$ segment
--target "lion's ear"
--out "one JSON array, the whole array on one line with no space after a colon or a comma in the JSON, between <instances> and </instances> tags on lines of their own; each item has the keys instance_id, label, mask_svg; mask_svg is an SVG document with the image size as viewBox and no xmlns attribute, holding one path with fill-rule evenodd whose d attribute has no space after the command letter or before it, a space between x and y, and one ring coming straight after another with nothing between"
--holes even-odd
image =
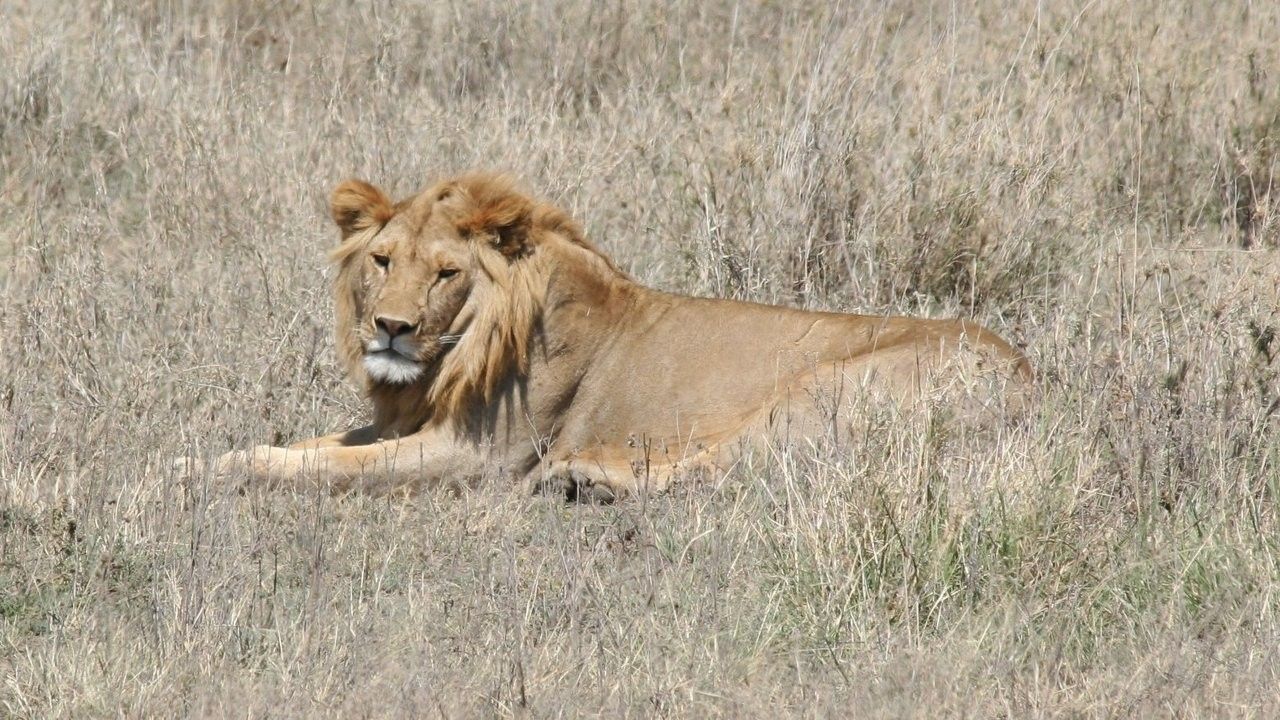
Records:
<instances>
[{"instance_id":1,"label":"lion's ear","mask_svg":"<svg viewBox=\"0 0 1280 720\"><path fill-rule=\"evenodd\" d=\"M370 227L384 223L390 219L394 213L392 203L379 189L364 181L353 179L349 179L340 184L333 192L330 202L331 217L341 230L343 240Z\"/></svg>"},{"instance_id":2,"label":"lion's ear","mask_svg":"<svg viewBox=\"0 0 1280 720\"><path fill-rule=\"evenodd\" d=\"M533 225L534 203L528 198L516 193L504 193L496 196L480 199L474 211L458 223L458 229L466 237L484 238L496 249L510 258L518 257L526 251Z\"/></svg>"}]
</instances>

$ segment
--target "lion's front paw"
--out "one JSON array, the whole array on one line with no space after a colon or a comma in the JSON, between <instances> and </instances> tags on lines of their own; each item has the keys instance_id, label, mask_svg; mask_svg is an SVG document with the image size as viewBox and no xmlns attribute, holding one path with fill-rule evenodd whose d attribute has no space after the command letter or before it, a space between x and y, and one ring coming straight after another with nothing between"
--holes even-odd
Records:
<instances>
[{"instance_id":1,"label":"lion's front paw","mask_svg":"<svg viewBox=\"0 0 1280 720\"><path fill-rule=\"evenodd\" d=\"M249 450L231 451L222 456L215 462L215 473L220 479L236 481L266 482L286 468L288 450L266 445L260 445Z\"/></svg>"},{"instance_id":2,"label":"lion's front paw","mask_svg":"<svg viewBox=\"0 0 1280 720\"><path fill-rule=\"evenodd\" d=\"M616 492L608 483L566 463L558 463L543 476L536 486L539 492L555 496L562 496L569 502L589 504L609 504L618 499L621 493Z\"/></svg>"},{"instance_id":3,"label":"lion's front paw","mask_svg":"<svg viewBox=\"0 0 1280 720\"><path fill-rule=\"evenodd\" d=\"M174 479L180 482L188 482L200 476L204 469L204 464L201 459L193 456L184 456L175 458L170 461L170 471Z\"/></svg>"},{"instance_id":4,"label":"lion's front paw","mask_svg":"<svg viewBox=\"0 0 1280 720\"><path fill-rule=\"evenodd\" d=\"M225 453L211 463L194 456L180 457L172 460L171 467L175 477L184 483L205 478L218 485L234 485L243 488L252 482L267 479L273 467L279 464L278 456L284 450L268 446L258 446L248 450L238 450Z\"/></svg>"},{"instance_id":5,"label":"lion's front paw","mask_svg":"<svg viewBox=\"0 0 1280 720\"><path fill-rule=\"evenodd\" d=\"M253 466L252 459L254 451L235 450L224 454L214 461L211 468L213 476L219 481L240 480L246 479L252 474Z\"/></svg>"}]
</instances>

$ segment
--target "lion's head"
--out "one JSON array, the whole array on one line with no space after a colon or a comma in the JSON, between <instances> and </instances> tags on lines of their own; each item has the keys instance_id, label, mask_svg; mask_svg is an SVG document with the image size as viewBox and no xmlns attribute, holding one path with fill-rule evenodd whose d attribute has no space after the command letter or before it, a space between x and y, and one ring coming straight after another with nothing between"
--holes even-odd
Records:
<instances>
[{"instance_id":1,"label":"lion's head","mask_svg":"<svg viewBox=\"0 0 1280 720\"><path fill-rule=\"evenodd\" d=\"M413 425L455 415L473 397L486 401L505 375L526 370L530 338L545 295L548 274L537 248L554 237L591 250L577 226L564 213L514 190L512 181L502 176L474 174L443 182L415 196L393 204L379 189L357 179L344 182L332 193L331 213L342 234L341 244L330 255L336 266L337 347L350 375L364 381L384 424Z\"/></svg>"}]
</instances>

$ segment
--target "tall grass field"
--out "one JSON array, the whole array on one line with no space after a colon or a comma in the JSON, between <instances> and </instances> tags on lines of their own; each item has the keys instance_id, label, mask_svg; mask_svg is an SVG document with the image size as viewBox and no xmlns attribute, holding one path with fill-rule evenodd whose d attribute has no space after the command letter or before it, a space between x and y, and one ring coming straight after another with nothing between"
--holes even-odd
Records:
<instances>
[{"instance_id":1,"label":"tall grass field","mask_svg":"<svg viewBox=\"0 0 1280 720\"><path fill-rule=\"evenodd\" d=\"M434 2L0 0L0 717L857 717L1277 717L1280 698L1280 4L1265 2L906 0L832 2L455 0ZM494 480L469 491L402 498L252 491L176 476L170 460L288 442L363 424L369 409L335 363L327 251L338 242L326 198L341 179L361 176L400 196L472 167L508 171L583 222L590 238L642 283L668 290L821 309L975 319L1022 348L1036 368L1033 408L1024 420L980 433L940 420L907 426L873 407L845 435L753 454L725 475L606 506L571 505Z\"/></svg>"}]
</instances>

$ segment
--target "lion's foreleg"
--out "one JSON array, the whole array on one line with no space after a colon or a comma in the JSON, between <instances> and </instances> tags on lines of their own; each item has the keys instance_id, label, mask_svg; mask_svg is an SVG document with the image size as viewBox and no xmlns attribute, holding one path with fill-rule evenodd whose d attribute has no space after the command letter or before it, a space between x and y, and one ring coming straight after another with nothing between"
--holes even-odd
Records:
<instances>
[{"instance_id":1,"label":"lion's foreleg","mask_svg":"<svg viewBox=\"0 0 1280 720\"><path fill-rule=\"evenodd\" d=\"M381 494L402 491L412 492L441 485L456 486L468 485L481 474L485 458L475 449L452 442L433 442L427 439L411 437L362 445L301 448L260 447L226 454L218 462L218 475L233 480L238 476L251 485L291 489L310 489L321 487L335 493L354 492Z\"/></svg>"},{"instance_id":2,"label":"lion's foreleg","mask_svg":"<svg viewBox=\"0 0 1280 720\"><path fill-rule=\"evenodd\" d=\"M371 425L341 432L300 441L287 446L289 450L302 450L337 447L355 446L372 444L378 440L377 433L375 426Z\"/></svg>"}]
</instances>

